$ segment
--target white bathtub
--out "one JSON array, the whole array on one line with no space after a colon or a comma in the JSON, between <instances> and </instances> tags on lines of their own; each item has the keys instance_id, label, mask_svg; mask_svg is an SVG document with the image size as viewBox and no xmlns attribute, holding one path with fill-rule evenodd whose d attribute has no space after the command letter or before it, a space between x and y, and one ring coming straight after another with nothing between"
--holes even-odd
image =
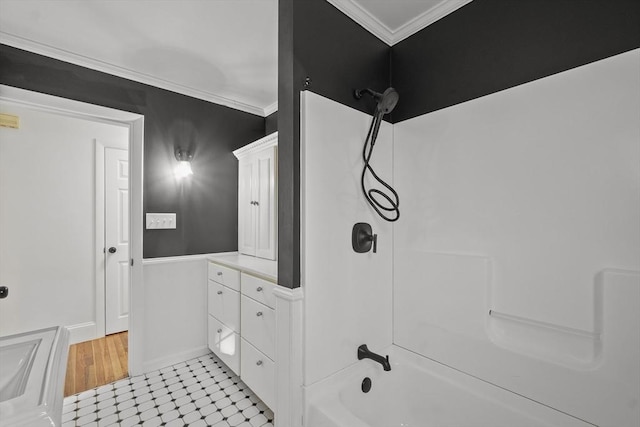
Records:
<instances>
[{"instance_id":1,"label":"white bathtub","mask_svg":"<svg viewBox=\"0 0 640 427\"><path fill-rule=\"evenodd\" d=\"M69 331L63 327L53 327L9 336L0 337L0 425L9 427L53 427L61 425L63 401L63 393L68 351Z\"/></svg>"},{"instance_id":2,"label":"white bathtub","mask_svg":"<svg viewBox=\"0 0 640 427\"><path fill-rule=\"evenodd\" d=\"M537 427L548 426L567 427L592 425L511 392L395 346L391 346L380 354L390 354L392 370L385 373L380 365L370 360L363 360L330 377L305 389L305 427L500 427ZM366 394L361 390L362 380L368 376L372 382L371 390Z\"/></svg>"}]
</instances>

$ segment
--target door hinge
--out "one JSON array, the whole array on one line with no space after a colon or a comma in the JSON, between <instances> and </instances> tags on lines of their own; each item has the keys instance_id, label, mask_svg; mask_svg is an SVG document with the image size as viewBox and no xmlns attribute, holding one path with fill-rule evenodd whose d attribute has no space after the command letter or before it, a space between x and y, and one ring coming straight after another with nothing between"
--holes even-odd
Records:
<instances>
[{"instance_id":1,"label":"door hinge","mask_svg":"<svg viewBox=\"0 0 640 427\"><path fill-rule=\"evenodd\" d=\"M130 265L133 266L134 265L134 261L133 257L130 261Z\"/></svg>"}]
</instances>

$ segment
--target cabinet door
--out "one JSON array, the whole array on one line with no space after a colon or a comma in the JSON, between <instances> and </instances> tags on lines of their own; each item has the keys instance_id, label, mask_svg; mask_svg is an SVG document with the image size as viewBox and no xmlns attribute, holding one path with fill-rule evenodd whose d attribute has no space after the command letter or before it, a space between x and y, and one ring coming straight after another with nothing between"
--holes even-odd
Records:
<instances>
[{"instance_id":1,"label":"cabinet door","mask_svg":"<svg viewBox=\"0 0 640 427\"><path fill-rule=\"evenodd\" d=\"M257 177L255 169L255 163L252 157L239 160L239 182L238 205L238 242L239 252L244 254L256 256L256 239L255 200L254 195Z\"/></svg>"},{"instance_id":2,"label":"cabinet door","mask_svg":"<svg viewBox=\"0 0 640 427\"><path fill-rule=\"evenodd\" d=\"M241 313L242 337L248 341L259 350L271 358L274 358L275 352L275 310L261 304L243 295L241 297Z\"/></svg>"},{"instance_id":3,"label":"cabinet door","mask_svg":"<svg viewBox=\"0 0 640 427\"><path fill-rule=\"evenodd\" d=\"M242 337L241 340L241 362L240 366L242 379L268 407L274 408L275 400L275 363Z\"/></svg>"},{"instance_id":4,"label":"cabinet door","mask_svg":"<svg viewBox=\"0 0 640 427\"><path fill-rule=\"evenodd\" d=\"M257 184L255 188L254 204L256 215L255 255L262 258L271 259L275 259L276 251L276 184L276 147L271 147L261 151L255 155L255 172L257 176Z\"/></svg>"},{"instance_id":5,"label":"cabinet door","mask_svg":"<svg viewBox=\"0 0 640 427\"><path fill-rule=\"evenodd\" d=\"M223 300L222 298L224 286L220 284L210 280L208 282L208 314L212 315L217 318L221 319L223 311Z\"/></svg>"},{"instance_id":6,"label":"cabinet door","mask_svg":"<svg viewBox=\"0 0 640 427\"><path fill-rule=\"evenodd\" d=\"M208 313L232 330L236 332L240 332L240 293L210 280L208 292Z\"/></svg>"},{"instance_id":7,"label":"cabinet door","mask_svg":"<svg viewBox=\"0 0 640 427\"><path fill-rule=\"evenodd\" d=\"M234 332L211 315L208 315L208 346L235 374L240 375L240 335Z\"/></svg>"}]
</instances>

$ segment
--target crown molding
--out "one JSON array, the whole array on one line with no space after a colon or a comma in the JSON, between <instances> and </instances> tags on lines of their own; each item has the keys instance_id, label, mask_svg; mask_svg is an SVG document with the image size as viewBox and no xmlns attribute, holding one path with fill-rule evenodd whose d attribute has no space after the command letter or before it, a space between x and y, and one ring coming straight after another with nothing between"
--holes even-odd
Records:
<instances>
[{"instance_id":1,"label":"crown molding","mask_svg":"<svg viewBox=\"0 0 640 427\"><path fill-rule=\"evenodd\" d=\"M262 138L233 151L234 156L239 159L247 155L261 150L273 146L277 146L278 142L278 132L276 131Z\"/></svg>"},{"instance_id":2,"label":"crown molding","mask_svg":"<svg viewBox=\"0 0 640 427\"><path fill-rule=\"evenodd\" d=\"M277 101L272 104L271 104L264 108L264 116L266 117L273 113L277 112L278 110L278 103Z\"/></svg>"},{"instance_id":3,"label":"crown molding","mask_svg":"<svg viewBox=\"0 0 640 427\"><path fill-rule=\"evenodd\" d=\"M472 1L473 0L443 0L434 7L421 14L394 30L391 29L370 13L354 0L326 0L331 4L344 13L363 27L390 46L391 46L403 40L416 33L440 19Z\"/></svg>"},{"instance_id":4,"label":"crown molding","mask_svg":"<svg viewBox=\"0 0 640 427\"><path fill-rule=\"evenodd\" d=\"M393 45L407 38L423 29L472 1L473 0L443 0L439 4L404 24L395 31L393 36L394 38Z\"/></svg>"},{"instance_id":5,"label":"crown molding","mask_svg":"<svg viewBox=\"0 0 640 427\"><path fill-rule=\"evenodd\" d=\"M213 103L260 116L265 117L267 111L273 104L264 108L252 105L180 84L98 60L24 38L0 31L0 43L31 52L91 69L174 92Z\"/></svg>"},{"instance_id":6,"label":"crown molding","mask_svg":"<svg viewBox=\"0 0 640 427\"><path fill-rule=\"evenodd\" d=\"M352 0L326 0L331 4L356 22L390 46L393 46L393 32L385 25L356 2Z\"/></svg>"}]
</instances>

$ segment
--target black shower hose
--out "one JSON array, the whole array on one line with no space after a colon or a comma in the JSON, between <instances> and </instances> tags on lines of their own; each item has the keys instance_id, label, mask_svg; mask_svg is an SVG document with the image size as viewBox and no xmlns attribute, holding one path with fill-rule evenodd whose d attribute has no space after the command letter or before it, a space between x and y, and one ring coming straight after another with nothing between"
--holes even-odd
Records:
<instances>
[{"instance_id":1,"label":"black shower hose","mask_svg":"<svg viewBox=\"0 0 640 427\"><path fill-rule=\"evenodd\" d=\"M394 222L398 220L400 216L399 205L399 197L396 191L376 174L370 163L373 152L374 145L377 138L380 125L382 121L383 113L377 111L374 115L363 148L363 157L364 165L361 177L361 187L365 197L368 202L381 218L389 222ZM375 180L388 190L387 192L376 188L366 189L365 182L365 176L368 170Z\"/></svg>"}]
</instances>

